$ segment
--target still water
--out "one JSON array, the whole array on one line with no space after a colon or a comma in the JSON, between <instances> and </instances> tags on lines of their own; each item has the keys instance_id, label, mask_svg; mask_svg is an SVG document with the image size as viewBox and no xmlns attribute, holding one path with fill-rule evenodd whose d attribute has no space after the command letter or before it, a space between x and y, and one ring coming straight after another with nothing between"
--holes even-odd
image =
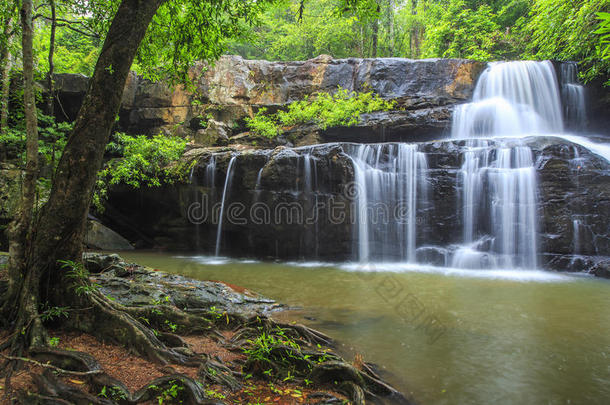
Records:
<instances>
[{"instance_id":1,"label":"still water","mask_svg":"<svg viewBox=\"0 0 610 405\"><path fill-rule=\"evenodd\" d=\"M270 263L154 253L122 253L124 259L169 272L173 272L204 280L220 280L246 287L299 310L279 315L321 330L338 340L343 353L361 353L366 361L382 365L387 373L385 377L400 390L422 404L610 404L610 281L588 277L529 271L476 271L410 267L406 265L337 265L322 263Z\"/></svg>"}]
</instances>

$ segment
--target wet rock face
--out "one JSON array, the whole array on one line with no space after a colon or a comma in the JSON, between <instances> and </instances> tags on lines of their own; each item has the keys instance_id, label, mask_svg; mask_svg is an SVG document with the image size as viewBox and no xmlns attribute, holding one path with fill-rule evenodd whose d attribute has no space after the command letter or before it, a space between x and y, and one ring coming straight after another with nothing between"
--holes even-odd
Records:
<instances>
[{"instance_id":1,"label":"wet rock face","mask_svg":"<svg viewBox=\"0 0 610 405\"><path fill-rule=\"evenodd\" d=\"M453 59L412 60L397 58L358 59L333 59L325 55L308 61L278 62L247 60L237 56L223 56L210 68L201 63L193 67L191 73L197 78L195 91L187 91L182 86L170 87L162 83L152 83L132 73L128 79L124 93L119 122L120 129L132 133L152 134L162 131L192 137L203 146L226 145L229 138L245 130L243 118L252 115L259 107L266 107L271 111L316 92L334 92L339 87L355 91L374 91L383 98L397 101L400 110L390 113L375 113L363 117L362 124L354 128L337 128L323 131L311 140L309 136L314 129L298 131L288 140L293 144L308 144L333 141L365 142L417 140L432 139L444 131L450 123L453 105L467 101L471 97L477 77L484 67L481 62ZM87 78L81 75L57 75L58 98L65 110L65 119L71 120L75 118L87 87ZM277 145L287 141L282 138L277 140Z\"/></svg>"},{"instance_id":2,"label":"wet rock face","mask_svg":"<svg viewBox=\"0 0 610 405\"><path fill-rule=\"evenodd\" d=\"M574 271L589 269L601 275L608 266L607 261L599 260L598 256L610 256L610 234L608 226L610 222L610 170L607 162L578 145L549 145L541 149L538 163L540 168L539 175L540 204L543 234L542 239L544 261L552 268Z\"/></svg>"},{"instance_id":3,"label":"wet rock face","mask_svg":"<svg viewBox=\"0 0 610 405\"><path fill-rule=\"evenodd\" d=\"M225 205L220 254L245 257L339 261L355 259L355 201L350 189L355 177L352 158L346 154L347 145L336 143L296 149L280 147L272 150L254 150L244 151L203 149L190 151L189 155L198 160L193 170L192 184L160 189L126 190L114 191L109 198L113 208L106 219L114 220L113 227L128 238L141 241L144 245L213 253L216 247L218 217L231 159L236 155L224 199ZM532 150L537 169L538 185L538 205L539 263L545 268L566 271L589 271L599 275L608 274L608 262L604 258L610 256L610 165L602 158L577 145L542 137L528 139L527 144ZM451 249L462 242L463 235L460 202L461 185L458 179L463 161L464 141L447 140L419 144L419 151L425 153L428 165L428 204L418 206L416 235L418 261L448 266ZM122 223L121 218L129 218L129 225ZM214 177L210 178L213 157Z\"/></svg>"}]
</instances>

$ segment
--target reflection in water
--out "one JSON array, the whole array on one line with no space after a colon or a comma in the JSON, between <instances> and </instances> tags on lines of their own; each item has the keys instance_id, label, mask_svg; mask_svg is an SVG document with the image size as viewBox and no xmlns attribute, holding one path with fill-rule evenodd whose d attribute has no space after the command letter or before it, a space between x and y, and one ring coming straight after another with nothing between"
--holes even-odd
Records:
<instances>
[{"instance_id":1,"label":"reflection in water","mask_svg":"<svg viewBox=\"0 0 610 405\"><path fill-rule=\"evenodd\" d=\"M243 286L302 310L277 315L302 322L328 333L348 346L339 346L342 350L362 353L365 359L384 366L391 374L388 380L423 404L605 404L610 395L610 283L605 280L559 275L554 273L519 271L500 279L471 271L467 273L412 271L417 269L389 267L377 272L365 271L346 265L348 271L323 263L302 267L277 263L219 260L214 264L200 264L205 258L196 259L149 253L123 253L125 259L170 272L176 272L199 279L216 279ZM429 324L421 319L434 317L444 329L442 335L431 344ZM518 278L519 274L538 274L530 279ZM423 309L419 318L415 309Z\"/></svg>"}]
</instances>

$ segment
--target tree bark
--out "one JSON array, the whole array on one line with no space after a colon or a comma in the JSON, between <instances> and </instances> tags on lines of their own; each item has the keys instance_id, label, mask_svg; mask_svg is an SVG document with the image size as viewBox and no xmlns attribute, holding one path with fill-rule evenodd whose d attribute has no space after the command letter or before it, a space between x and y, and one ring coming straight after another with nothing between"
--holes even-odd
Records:
<instances>
[{"instance_id":1,"label":"tree bark","mask_svg":"<svg viewBox=\"0 0 610 405\"><path fill-rule=\"evenodd\" d=\"M54 116L54 82L53 78L54 70L54 57L55 45L56 27L57 23L56 18L56 11L55 0L50 0L49 5L51 13L51 30L49 44L49 50L48 59L49 67L47 79L48 90L47 105L47 115ZM53 157L54 159L54 152Z\"/></svg>"},{"instance_id":2,"label":"tree bark","mask_svg":"<svg viewBox=\"0 0 610 405\"><path fill-rule=\"evenodd\" d=\"M413 26L411 30L410 37L411 58L419 58L420 54L420 28L419 21L418 23L414 17L413 23ZM417 0L411 0L411 14L415 17L417 14L417 8L418 4Z\"/></svg>"},{"instance_id":3,"label":"tree bark","mask_svg":"<svg viewBox=\"0 0 610 405\"><path fill-rule=\"evenodd\" d=\"M37 316L38 304L38 282L31 283L32 279L36 277L36 271L26 275L27 261L31 246L34 209L38 168L38 137L36 107L34 94L33 63L33 43L32 0L23 0L20 11L22 31L22 40L24 91L24 108L26 127L26 160L25 173L21 187L21 198L18 212L9 227L9 257L8 268L10 281L8 299L5 305L11 305L17 296L22 304L19 311L15 316L20 330L26 322L34 331L40 331L42 326L40 320ZM36 345L42 343L38 340L42 336L39 332L25 336L29 344Z\"/></svg>"},{"instance_id":4,"label":"tree bark","mask_svg":"<svg viewBox=\"0 0 610 405\"><path fill-rule=\"evenodd\" d=\"M373 23L372 32L371 58L377 58L378 44L379 20L380 9L380 5L377 5L376 14L376 16Z\"/></svg>"},{"instance_id":5,"label":"tree bark","mask_svg":"<svg viewBox=\"0 0 610 405\"><path fill-rule=\"evenodd\" d=\"M12 43L13 31L13 27L12 18L9 18L5 23L3 34L6 40L6 44L2 49L0 53L0 74L2 75L1 79L0 100L0 130L6 129L8 124L8 102L10 86L10 81L11 59L10 48Z\"/></svg>"},{"instance_id":6,"label":"tree bark","mask_svg":"<svg viewBox=\"0 0 610 405\"><path fill-rule=\"evenodd\" d=\"M388 52L390 57L395 57L395 7L394 0L389 0L388 7L388 33L389 37L388 44Z\"/></svg>"},{"instance_id":7,"label":"tree bark","mask_svg":"<svg viewBox=\"0 0 610 405\"><path fill-rule=\"evenodd\" d=\"M50 273L51 283L61 283L57 278L57 260L72 260L80 263L87 215L94 189L97 173L101 168L104 151L119 109L124 88L129 71L138 48L155 13L164 0L123 0L120 5L110 27L95 68L88 90L57 168L48 202L43 209L38 223L32 256L31 267L38 268Z\"/></svg>"}]
</instances>

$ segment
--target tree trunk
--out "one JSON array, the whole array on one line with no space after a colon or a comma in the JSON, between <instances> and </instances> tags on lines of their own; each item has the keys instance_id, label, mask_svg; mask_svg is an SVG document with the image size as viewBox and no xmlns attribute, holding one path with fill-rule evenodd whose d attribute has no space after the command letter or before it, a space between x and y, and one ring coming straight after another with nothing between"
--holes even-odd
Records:
<instances>
[{"instance_id":1,"label":"tree trunk","mask_svg":"<svg viewBox=\"0 0 610 405\"><path fill-rule=\"evenodd\" d=\"M23 0L20 12L21 16L24 90L24 107L26 127L26 159L25 174L22 182L20 206L18 212L9 227L9 259L8 268L10 279L8 300L5 305L11 305L18 296L22 304L16 316L19 330L27 323L35 331L41 331L40 319L36 316L38 308L38 283L30 282L37 272L26 274L28 256L31 248L32 234L32 227L38 169L38 143L37 120L34 92L33 65L33 41L32 0ZM40 344L41 333L35 333L31 335L26 334L27 343L33 345Z\"/></svg>"},{"instance_id":2,"label":"tree trunk","mask_svg":"<svg viewBox=\"0 0 610 405\"><path fill-rule=\"evenodd\" d=\"M46 113L50 116L54 116L54 82L53 78L54 70L54 59L55 43L56 27L57 23L56 18L56 9L54 0L50 0L49 5L51 12L51 30L49 44L49 50L48 59L49 67L47 79L48 90L47 105L47 109ZM54 152L53 157L54 159Z\"/></svg>"},{"instance_id":3,"label":"tree trunk","mask_svg":"<svg viewBox=\"0 0 610 405\"><path fill-rule=\"evenodd\" d=\"M29 311L38 309L39 303L44 302L51 306L67 305L77 309L91 304L93 298L86 295L77 295L63 275L57 260L71 260L78 263L82 262L82 246L88 212L97 174L101 166L105 148L120 105L123 91L129 71L138 48L155 13L164 0L122 0L110 27L99 57L87 92L55 174L49 199L39 215L24 270L16 280L17 289L11 288L8 295L17 298L8 304L11 308L9 319L18 331L24 329L31 335L25 343L30 345L44 338L36 329L31 330L30 325L36 328L39 318L36 312L32 315ZM87 315L82 310L72 321L76 324ZM108 310L101 307L94 314L108 315ZM95 334L95 327L91 332Z\"/></svg>"},{"instance_id":4,"label":"tree trunk","mask_svg":"<svg viewBox=\"0 0 610 405\"><path fill-rule=\"evenodd\" d=\"M10 81L11 59L10 48L12 43L13 29L12 18L9 18L5 23L3 34L6 40L6 44L0 52L0 74L2 75L1 79L0 100L0 130L6 129L8 124L8 102L10 86Z\"/></svg>"},{"instance_id":5,"label":"tree trunk","mask_svg":"<svg viewBox=\"0 0 610 405\"><path fill-rule=\"evenodd\" d=\"M97 174L101 167L105 148L118 112L127 77L138 47L144 36L152 18L164 0L123 0L114 18L109 30L90 82L88 90L61 158L56 171L49 200L43 209L38 224L30 266L50 273L51 283L61 283L61 277L57 277L57 260L66 260L81 261L83 241L87 216L93 192ZM61 289L50 288L61 295L56 298L62 300Z\"/></svg>"},{"instance_id":6,"label":"tree trunk","mask_svg":"<svg viewBox=\"0 0 610 405\"><path fill-rule=\"evenodd\" d=\"M376 16L373 23L372 32L372 38L371 55L372 59L377 57L378 45L378 39L379 23L380 5L377 5L376 14Z\"/></svg>"},{"instance_id":7,"label":"tree trunk","mask_svg":"<svg viewBox=\"0 0 610 405\"><path fill-rule=\"evenodd\" d=\"M415 17L413 20L413 24L410 35L410 39L411 57L414 58L419 58L420 54L420 25L418 21L417 22ZM411 0L411 12L414 17L417 16L417 7L418 3L417 0Z\"/></svg>"},{"instance_id":8,"label":"tree trunk","mask_svg":"<svg viewBox=\"0 0 610 405\"><path fill-rule=\"evenodd\" d=\"M394 0L389 0L388 9L388 33L389 37L388 44L388 52L390 57L395 57L395 7Z\"/></svg>"}]
</instances>

